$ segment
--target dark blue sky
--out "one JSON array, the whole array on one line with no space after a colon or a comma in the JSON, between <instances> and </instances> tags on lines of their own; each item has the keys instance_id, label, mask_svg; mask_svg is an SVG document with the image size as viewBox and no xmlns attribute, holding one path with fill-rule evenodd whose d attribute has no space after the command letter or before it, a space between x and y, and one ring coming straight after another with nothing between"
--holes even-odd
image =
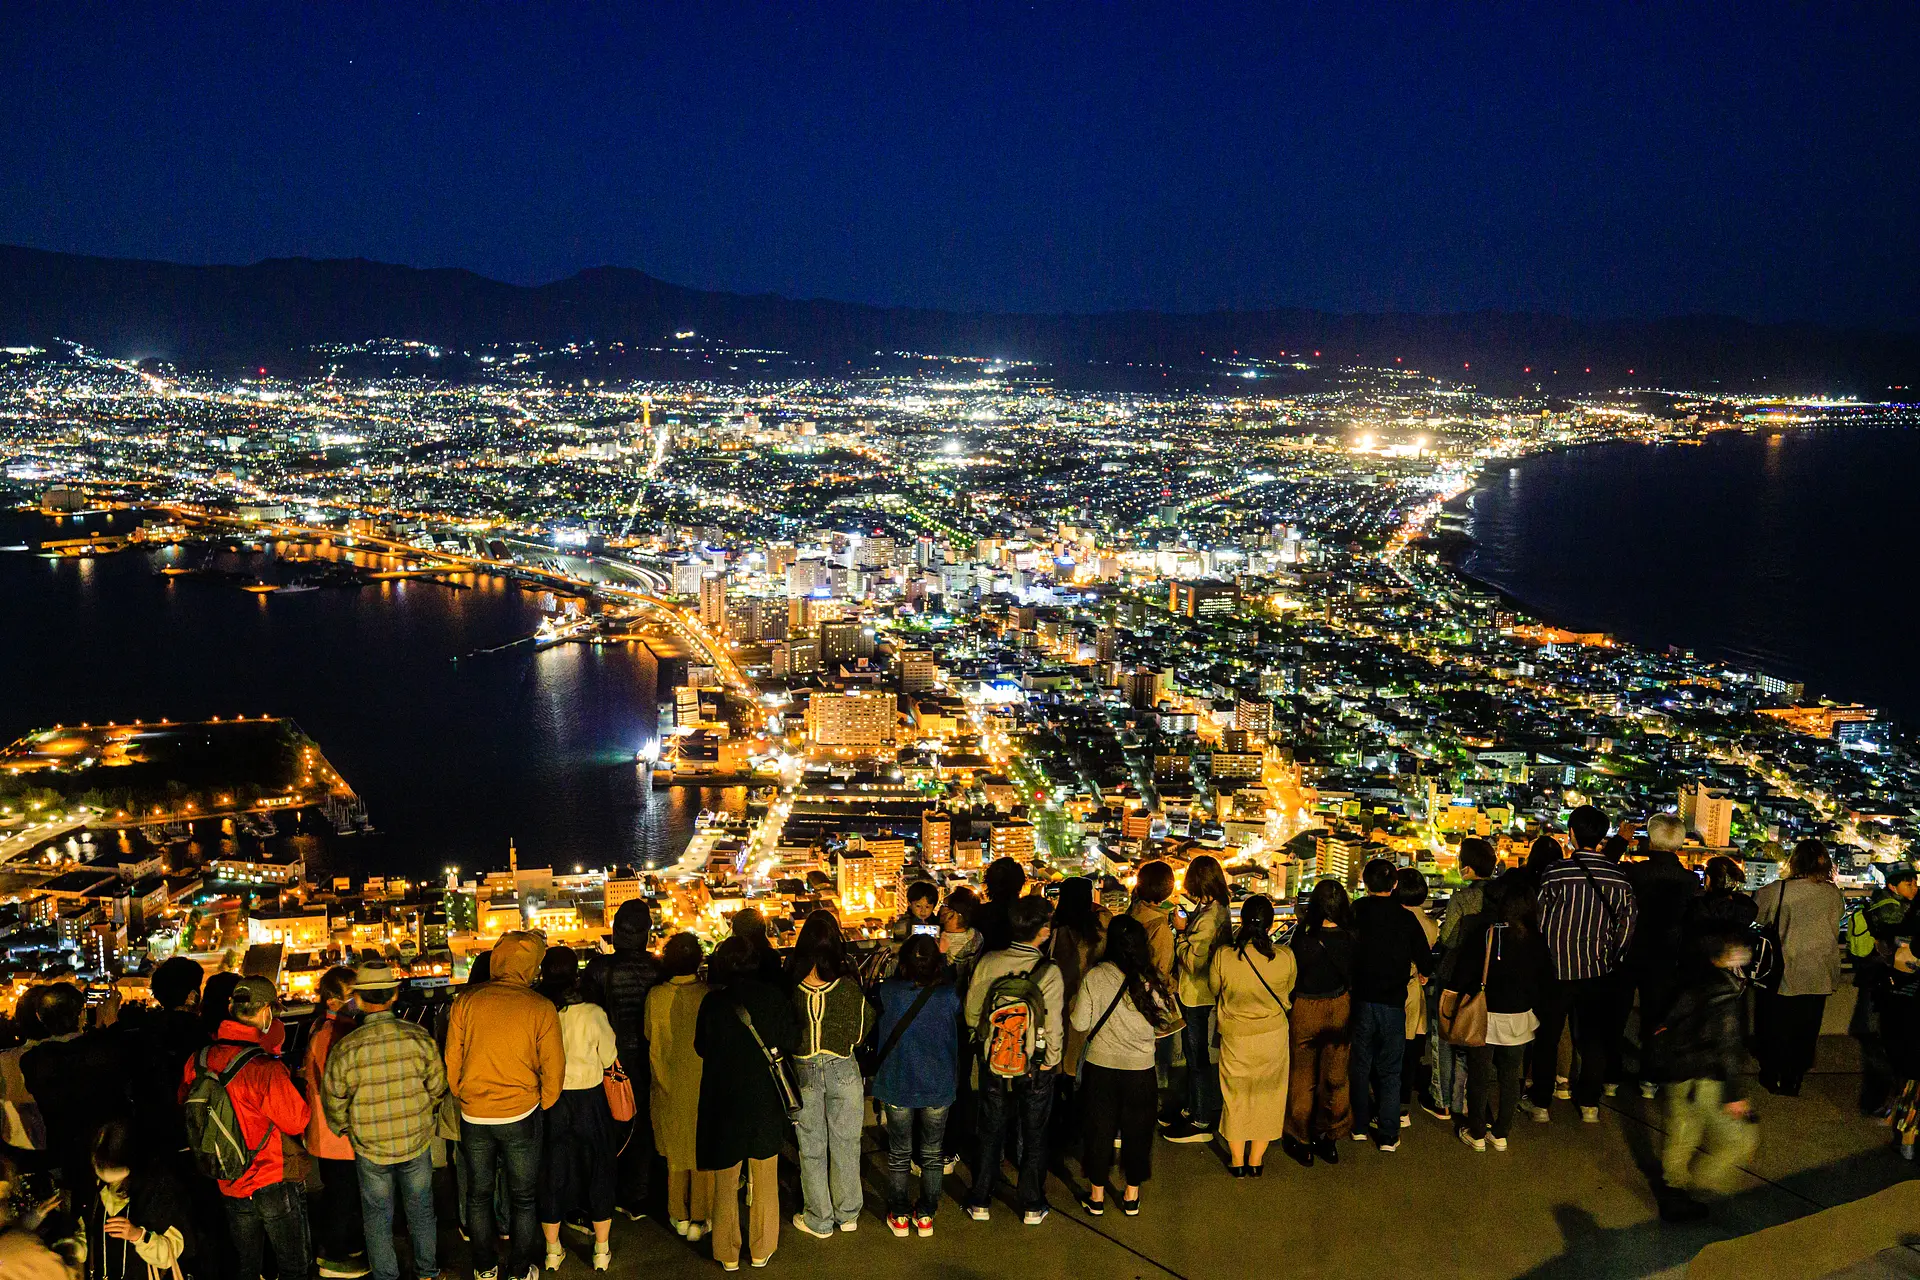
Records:
<instances>
[{"instance_id":1,"label":"dark blue sky","mask_svg":"<svg viewBox=\"0 0 1920 1280\"><path fill-rule=\"evenodd\" d=\"M526 283L616 263L696 286L950 307L1061 310L1310 304L1335 310L1523 308L1591 315L1653 315L1695 311L1917 329L1920 311L1920 5L1328 4L1300 13L1285 5L969 4L349 4L14 5L0 43L0 240L74 251L207 262L302 254L459 266Z\"/></svg>"}]
</instances>

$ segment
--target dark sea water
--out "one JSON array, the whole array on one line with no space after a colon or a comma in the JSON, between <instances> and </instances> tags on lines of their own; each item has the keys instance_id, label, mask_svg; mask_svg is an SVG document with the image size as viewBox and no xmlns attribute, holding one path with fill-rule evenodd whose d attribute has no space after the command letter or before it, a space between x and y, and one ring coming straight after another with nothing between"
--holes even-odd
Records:
<instances>
[{"instance_id":1,"label":"dark sea water","mask_svg":"<svg viewBox=\"0 0 1920 1280\"><path fill-rule=\"evenodd\" d=\"M325 840L321 863L340 870L432 874L451 862L468 872L505 866L509 837L519 846L523 865L612 866L677 857L701 807L739 806L737 793L648 790L633 766L634 753L656 733L656 662L642 645L521 647L456 663L449 659L531 635L551 599L487 576L465 591L423 582L388 582L361 588L260 596L208 581L164 578L156 570L184 553L177 551L57 561L0 551L0 742L49 723L268 714L294 718L366 801L375 834ZM0 546L75 534L75 522L0 514ZM262 558L226 557L221 564L256 569ZM106 517L90 516L77 528L104 529Z\"/></svg>"},{"instance_id":2,"label":"dark sea water","mask_svg":"<svg viewBox=\"0 0 1920 1280\"><path fill-rule=\"evenodd\" d=\"M1915 591L1913 518L1920 487L1920 430L1880 426L1711 434L1702 446L1609 444L1539 455L1491 473L1473 501L1471 528L1476 545L1462 567L1560 626L1606 631L1643 646L1675 646L1808 684L1808 691L1882 707L1910 724L1920 722L1920 665L1914 658Z\"/></svg>"}]
</instances>

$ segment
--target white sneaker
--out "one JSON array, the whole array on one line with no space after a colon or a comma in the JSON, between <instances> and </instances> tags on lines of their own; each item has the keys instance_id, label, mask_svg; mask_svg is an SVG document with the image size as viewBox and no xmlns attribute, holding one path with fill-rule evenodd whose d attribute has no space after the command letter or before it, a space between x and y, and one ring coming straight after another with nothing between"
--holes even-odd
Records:
<instances>
[{"instance_id":1,"label":"white sneaker","mask_svg":"<svg viewBox=\"0 0 1920 1280\"><path fill-rule=\"evenodd\" d=\"M967 1204L966 1211L970 1219L983 1222L990 1220L990 1207L986 1205Z\"/></svg>"},{"instance_id":2,"label":"white sneaker","mask_svg":"<svg viewBox=\"0 0 1920 1280\"><path fill-rule=\"evenodd\" d=\"M1652 1100L1656 1098L1658 1090L1658 1086L1652 1082L1642 1082L1640 1085L1640 1094L1643 1099Z\"/></svg>"},{"instance_id":3,"label":"white sneaker","mask_svg":"<svg viewBox=\"0 0 1920 1280\"><path fill-rule=\"evenodd\" d=\"M1582 1122L1588 1124L1597 1124L1600 1118L1598 1106L1587 1107L1583 1105L1580 1109Z\"/></svg>"},{"instance_id":4,"label":"white sneaker","mask_svg":"<svg viewBox=\"0 0 1920 1280\"><path fill-rule=\"evenodd\" d=\"M1393 1143L1380 1145L1377 1149L1382 1153L1391 1153L1395 1152L1399 1149L1400 1143L1397 1138Z\"/></svg>"},{"instance_id":5,"label":"white sneaker","mask_svg":"<svg viewBox=\"0 0 1920 1280\"><path fill-rule=\"evenodd\" d=\"M1534 1122L1543 1124L1550 1122L1551 1117L1549 1109L1544 1106L1538 1106L1528 1103L1526 1107Z\"/></svg>"},{"instance_id":6,"label":"white sneaker","mask_svg":"<svg viewBox=\"0 0 1920 1280\"><path fill-rule=\"evenodd\" d=\"M1508 1150L1508 1139L1497 1136L1490 1136L1489 1141L1494 1151L1499 1152L1504 1152Z\"/></svg>"},{"instance_id":7,"label":"white sneaker","mask_svg":"<svg viewBox=\"0 0 1920 1280\"><path fill-rule=\"evenodd\" d=\"M564 1263L567 1255L564 1247L556 1244L547 1246L543 1267L547 1271L557 1271Z\"/></svg>"},{"instance_id":8,"label":"white sneaker","mask_svg":"<svg viewBox=\"0 0 1920 1280\"><path fill-rule=\"evenodd\" d=\"M686 1237L692 1224L686 1220L670 1219L670 1224L678 1235Z\"/></svg>"},{"instance_id":9,"label":"white sneaker","mask_svg":"<svg viewBox=\"0 0 1920 1280\"><path fill-rule=\"evenodd\" d=\"M597 1271L605 1271L609 1269L611 1256L610 1245L596 1244L592 1256L592 1270Z\"/></svg>"},{"instance_id":10,"label":"white sneaker","mask_svg":"<svg viewBox=\"0 0 1920 1280\"><path fill-rule=\"evenodd\" d=\"M1603 1086L1603 1096L1610 1098L1618 1096L1618 1083L1605 1083Z\"/></svg>"},{"instance_id":11,"label":"white sneaker","mask_svg":"<svg viewBox=\"0 0 1920 1280\"><path fill-rule=\"evenodd\" d=\"M1359 1142L1367 1142L1371 1141L1371 1133L1365 1130L1356 1129L1350 1136L1352 1140Z\"/></svg>"},{"instance_id":12,"label":"white sneaker","mask_svg":"<svg viewBox=\"0 0 1920 1280\"><path fill-rule=\"evenodd\" d=\"M842 1222L838 1224L837 1228L840 1232L849 1233L855 1232L858 1228L859 1223L857 1219Z\"/></svg>"},{"instance_id":13,"label":"white sneaker","mask_svg":"<svg viewBox=\"0 0 1920 1280\"><path fill-rule=\"evenodd\" d=\"M1467 1129L1460 1129L1458 1133L1460 1141L1477 1153L1484 1153L1487 1148L1487 1140L1483 1138L1475 1138Z\"/></svg>"},{"instance_id":14,"label":"white sneaker","mask_svg":"<svg viewBox=\"0 0 1920 1280\"><path fill-rule=\"evenodd\" d=\"M690 1242L696 1242L703 1238L708 1232L707 1224L700 1222L691 1222L687 1223L686 1239Z\"/></svg>"},{"instance_id":15,"label":"white sneaker","mask_svg":"<svg viewBox=\"0 0 1920 1280\"><path fill-rule=\"evenodd\" d=\"M796 1212L791 1219L792 1225L804 1234L820 1239L831 1239L833 1234L832 1230L817 1230L811 1227L807 1220L804 1212Z\"/></svg>"},{"instance_id":16,"label":"white sneaker","mask_svg":"<svg viewBox=\"0 0 1920 1280\"><path fill-rule=\"evenodd\" d=\"M1553 1095L1556 1099L1566 1101L1571 1101L1573 1096L1569 1085L1564 1082L1557 1082Z\"/></svg>"}]
</instances>

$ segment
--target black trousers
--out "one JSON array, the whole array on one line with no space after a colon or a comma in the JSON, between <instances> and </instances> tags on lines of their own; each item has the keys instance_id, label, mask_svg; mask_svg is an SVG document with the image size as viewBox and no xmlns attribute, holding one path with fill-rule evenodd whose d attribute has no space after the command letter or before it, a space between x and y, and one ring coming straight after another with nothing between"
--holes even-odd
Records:
<instances>
[{"instance_id":1,"label":"black trousers","mask_svg":"<svg viewBox=\"0 0 1920 1280\"><path fill-rule=\"evenodd\" d=\"M1574 1100L1581 1107L1599 1105L1609 1061L1614 1057L1625 1027L1627 989L1618 972L1595 978L1570 981L1552 980L1546 983L1538 1010L1541 1025L1528 1053L1531 1080L1530 1101L1537 1108L1551 1105L1556 1057L1563 1028L1571 1021L1577 1072L1573 1086Z\"/></svg>"},{"instance_id":2,"label":"black trousers","mask_svg":"<svg viewBox=\"0 0 1920 1280\"><path fill-rule=\"evenodd\" d=\"M1084 1065L1080 1093L1082 1112L1082 1167L1091 1185L1106 1185L1114 1162L1114 1136L1121 1138L1120 1156L1127 1185L1139 1186L1151 1178L1152 1148L1155 1136L1157 1089L1155 1068L1122 1071L1090 1064Z\"/></svg>"},{"instance_id":3,"label":"black trousers","mask_svg":"<svg viewBox=\"0 0 1920 1280\"><path fill-rule=\"evenodd\" d=\"M1638 998L1638 1018L1636 1036L1637 1076L1640 1081L1658 1083L1665 1079L1654 1048L1654 1032L1665 1020L1675 997L1676 971L1669 966L1641 967L1630 972L1631 981ZM1625 1078L1624 1072L1614 1072L1609 1076L1613 1079Z\"/></svg>"},{"instance_id":4,"label":"black trousers","mask_svg":"<svg viewBox=\"0 0 1920 1280\"><path fill-rule=\"evenodd\" d=\"M1494 1137L1505 1138L1509 1136L1519 1101L1521 1070L1528 1046L1500 1046L1484 1045L1466 1049L1467 1070L1468 1112L1464 1122L1472 1137L1486 1137L1490 1117ZM1498 1104L1497 1111L1490 1103L1497 1077Z\"/></svg>"},{"instance_id":5,"label":"black trousers","mask_svg":"<svg viewBox=\"0 0 1920 1280\"><path fill-rule=\"evenodd\" d=\"M1784 996L1764 991L1759 993L1756 1009L1757 1055L1760 1061L1762 1081L1791 1091L1798 1089L1812 1065L1827 997L1823 995Z\"/></svg>"},{"instance_id":6,"label":"black trousers","mask_svg":"<svg viewBox=\"0 0 1920 1280\"><path fill-rule=\"evenodd\" d=\"M345 1260L365 1253L365 1245L358 1174L355 1161L319 1158L322 1186L314 1232L315 1242L322 1256L330 1260Z\"/></svg>"}]
</instances>

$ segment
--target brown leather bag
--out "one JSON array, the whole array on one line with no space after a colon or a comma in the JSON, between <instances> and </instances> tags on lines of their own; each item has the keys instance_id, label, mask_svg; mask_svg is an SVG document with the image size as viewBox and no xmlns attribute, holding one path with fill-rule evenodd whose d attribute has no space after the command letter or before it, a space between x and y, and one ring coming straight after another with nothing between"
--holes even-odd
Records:
<instances>
[{"instance_id":1,"label":"brown leather bag","mask_svg":"<svg viewBox=\"0 0 1920 1280\"><path fill-rule=\"evenodd\" d=\"M1479 988L1470 996L1456 990L1443 990L1438 1003L1437 1018L1438 1033L1447 1043L1462 1047L1482 1047L1487 1043L1488 1015L1486 988L1494 942L1494 928L1489 928L1483 943L1483 965Z\"/></svg>"}]
</instances>

